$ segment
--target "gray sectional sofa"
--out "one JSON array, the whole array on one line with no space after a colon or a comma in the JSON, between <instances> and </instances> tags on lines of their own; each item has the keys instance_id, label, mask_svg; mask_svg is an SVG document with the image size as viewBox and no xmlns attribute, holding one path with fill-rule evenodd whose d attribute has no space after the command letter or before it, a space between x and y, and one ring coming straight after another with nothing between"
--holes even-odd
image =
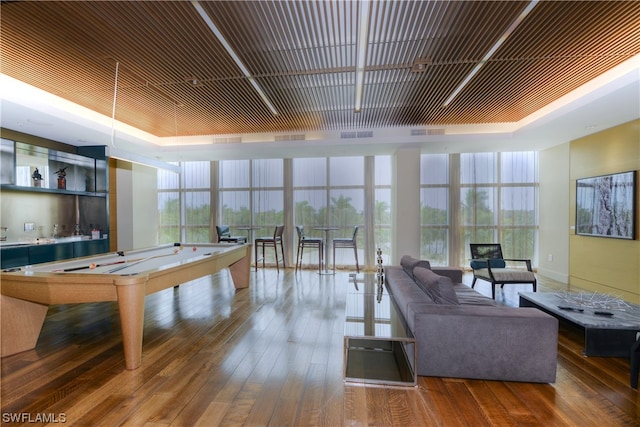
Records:
<instances>
[{"instance_id":1,"label":"gray sectional sofa","mask_svg":"<svg viewBox=\"0 0 640 427\"><path fill-rule=\"evenodd\" d=\"M385 271L385 282L416 340L418 357L416 369L419 376L430 376L528 382L551 383L556 379L558 324L557 319L535 308L520 308L500 306L493 300L462 284L462 270L452 268L431 268L429 261L403 256L400 266L386 266Z\"/></svg>"}]
</instances>

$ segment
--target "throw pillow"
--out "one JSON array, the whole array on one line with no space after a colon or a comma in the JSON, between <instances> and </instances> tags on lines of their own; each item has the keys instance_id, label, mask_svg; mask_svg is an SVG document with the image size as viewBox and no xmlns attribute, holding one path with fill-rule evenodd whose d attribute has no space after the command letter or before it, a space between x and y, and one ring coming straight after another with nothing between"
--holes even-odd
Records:
<instances>
[{"instance_id":1,"label":"throw pillow","mask_svg":"<svg viewBox=\"0 0 640 427\"><path fill-rule=\"evenodd\" d=\"M410 277L414 278L414 271L415 267L419 266L431 270L430 262L427 260L422 260L416 259L408 255L404 255L401 259L400 263L404 270Z\"/></svg>"},{"instance_id":2,"label":"throw pillow","mask_svg":"<svg viewBox=\"0 0 640 427\"><path fill-rule=\"evenodd\" d=\"M471 268L474 270L487 268L487 262L484 260L472 260L470 264ZM495 259L490 259L489 262L491 268L505 268L506 266L506 262L502 259L497 259L499 258Z\"/></svg>"},{"instance_id":3,"label":"throw pillow","mask_svg":"<svg viewBox=\"0 0 640 427\"><path fill-rule=\"evenodd\" d=\"M421 267L417 267L413 269L416 283L436 304L460 305L454 289L453 284L450 278L445 276L441 276L428 269Z\"/></svg>"}]
</instances>

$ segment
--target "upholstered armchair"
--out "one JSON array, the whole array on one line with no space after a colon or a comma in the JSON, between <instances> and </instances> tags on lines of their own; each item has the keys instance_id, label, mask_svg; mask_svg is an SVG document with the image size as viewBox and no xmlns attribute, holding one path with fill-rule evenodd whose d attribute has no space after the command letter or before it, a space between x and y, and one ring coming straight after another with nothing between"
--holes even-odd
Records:
<instances>
[{"instance_id":1,"label":"upholstered armchair","mask_svg":"<svg viewBox=\"0 0 640 427\"><path fill-rule=\"evenodd\" d=\"M531 266L531 260L527 259L504 259L500 244L480 244L472 243L470 246L472 259L471 264L473 274L472 289L478 279L484 280L490 282L492 286L492 298L495 299L495 286L500 284L502 289L505 284L532 284L534 293L537 289L537 281ZM523 267L518 267L519 263Z\"/></svg>"},{"instance_id":2,"label":"upholstered armchair","mask_svg":"<svg viewBox=\"0 0 640 427\"><path fill-rule=\"evenodd\" d=\"M230 227L227 225L216 225L216 229L218 237L218 242L244 243L247 243L247 237L243 236L232 236L230 232Z\"/></svg>"}]
</instances>

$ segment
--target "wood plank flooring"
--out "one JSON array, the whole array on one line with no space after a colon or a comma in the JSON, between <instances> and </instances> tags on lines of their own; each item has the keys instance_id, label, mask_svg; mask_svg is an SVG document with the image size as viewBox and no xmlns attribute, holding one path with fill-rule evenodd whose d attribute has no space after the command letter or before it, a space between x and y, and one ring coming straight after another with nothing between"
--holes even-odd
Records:
<instances>
[{"instance_id":1,"label":"wood plank flooring","mask_svg":"<svg viewBox=\"0 0 640 427\"><path fill-rule=\"evenodd\" d=\"M117 306L111 303L51 306L36 349L1 359L2 424L44 425L123 426L498 426L640 426L639 393L629 387L629 360L618 358L583 357L581 331L561 323L557 383L541 384L421 377L417 388L396 388L347 385L342 381L343 355L343 326L348 274L342 271L334 276L321 276L312 270L299 272L264 269L252 273L251 288L235 291L227 270L147 297L142 367L134 371L125 371ZM517 292L531 289L517 284L497 293L497 299L506 305L517 305ZM540 291L567 288L556 283L541 280ZM490 296L490 287L479 284L476 288Z\"/></svg>"}]
</instances>

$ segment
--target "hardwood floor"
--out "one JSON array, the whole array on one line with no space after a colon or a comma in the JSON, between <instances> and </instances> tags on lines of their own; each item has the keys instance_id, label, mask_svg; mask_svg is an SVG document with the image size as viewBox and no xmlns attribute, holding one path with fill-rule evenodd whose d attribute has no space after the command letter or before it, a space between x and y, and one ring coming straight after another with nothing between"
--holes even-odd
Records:
<instances>
[{"instance_id":1,"label":"hardwood floor","mask_svg":"<svg viewBox=\"0 0 640 427\"><path fill-rule=\"evenodd\" d=\"M585 357L581 354L582 337L579 330L561 323L557 383L541 384L421 377L417 388L396 388L347 385L342 381L344 308L349 276L344 271L332 276L321 276L312 270L297 273L261 269L253 274L250 289L235 290L226 271L147 297L142 367L134 371L125 371L116 304L102 303L51 307L36 349L1 359L2 423L18 425L17 418L24 422L96 426L212 426L216 425L281 426L289 425L360 426L625 426L640 425L639 393L629 387L629 363L628 359ZM508 305L517 305L517 292L531 289L517 284L497 293L497 299ZM541 280L540 291L564 288L553 282ZM489 287L479 283L477 289L490 296Z\"/></svg>"}]
</instances>

